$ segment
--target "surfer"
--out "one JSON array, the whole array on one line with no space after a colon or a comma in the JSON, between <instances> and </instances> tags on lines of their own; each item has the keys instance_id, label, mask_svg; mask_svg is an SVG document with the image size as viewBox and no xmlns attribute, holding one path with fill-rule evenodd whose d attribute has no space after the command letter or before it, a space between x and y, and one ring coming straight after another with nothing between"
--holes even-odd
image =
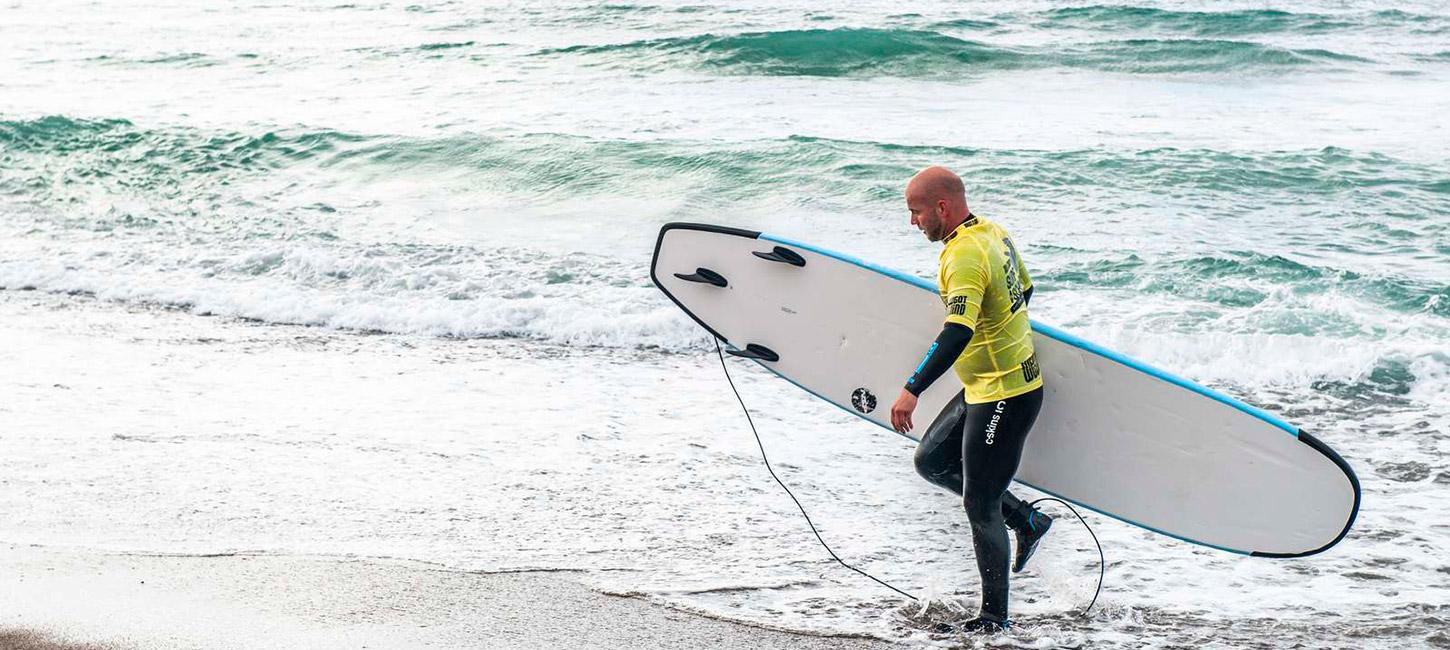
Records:
<instances>
[{"instance_id":1,"label":"surfer","mask_svg":"<svg viewBox=\"0 0 1450 650\"><path fill-rule=\"evenodd\" d=\"M960 626L965 632L996 632L1008 627L1009 553L1008 526L1014 531L1018 544L1011 571L1022 571L1053 520L1006 490L1020 463L1023 446L1043 401L1042 379L1036 362L1027 310L1033 286L1010 236L1001 225L970 213L962 180L947 168L935 166L920 171L908 183L905 194L911 222L930 240L945 244L940 256L939 287L946 310L944 326L909 379L891 411L892 427L903 433L913 429L912 415L920 395L949 368L954 368L965 389L941 412L922 438L915 455L916 468L924 478L961 496L971 525L973 544L982 584L980 615Z\"/></svg>"}]
</instances>

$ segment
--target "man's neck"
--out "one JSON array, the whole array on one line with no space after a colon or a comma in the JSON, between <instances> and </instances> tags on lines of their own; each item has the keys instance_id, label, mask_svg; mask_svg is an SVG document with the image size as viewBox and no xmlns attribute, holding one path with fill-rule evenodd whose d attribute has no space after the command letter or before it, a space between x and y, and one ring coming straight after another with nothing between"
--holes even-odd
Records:
<instances>
[{"instance_id":1,"label":"man's neck","mask_svg":"<svg viewBox=\"0 0 1450 650\"><path fill-rule=\"evenodd\" d=\"M969 211L966 215L957 220L956 223L948 228L947 234L942 238L942 243L945 244L951 241L964 223L969 226L976 223L977 217Z\"/></svg>"}]
</instances>

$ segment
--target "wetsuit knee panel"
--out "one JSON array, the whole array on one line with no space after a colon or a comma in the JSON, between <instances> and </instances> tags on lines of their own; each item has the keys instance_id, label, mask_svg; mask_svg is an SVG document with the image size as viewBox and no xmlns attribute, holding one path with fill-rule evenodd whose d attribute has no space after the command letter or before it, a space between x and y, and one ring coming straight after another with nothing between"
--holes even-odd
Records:
<instances>
[{"instance_id":1,"label":"wetsuit knee panel","mask_svg":"<svg viewBox=\"0 0 1450 650\"><path fill-rule=\"evenodd\" d=\"M955 450L943 445L930 445L924 440L916 449L913 460L916 471L924 478L930 481L947 473L952 469Z\"/></svg>"},{"instance_id":2,"label":"wetsuit knee panel","mask_svg":"<svg viewBox=\"0 0 1450 650\"><path fill-rule=\"evenodd\" d=\"M916 471L925 479L954 493L960 493L962 464L961 451L961 420L967 409L961 392L941 411L927 429L915 451L913 460Z\"/></svg>"}]
</instances>

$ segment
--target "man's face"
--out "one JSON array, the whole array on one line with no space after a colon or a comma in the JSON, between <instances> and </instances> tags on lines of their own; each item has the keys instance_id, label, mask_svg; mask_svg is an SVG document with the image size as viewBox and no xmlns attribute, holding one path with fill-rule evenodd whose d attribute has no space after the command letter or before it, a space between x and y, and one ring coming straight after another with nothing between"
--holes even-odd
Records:
<instances>
[{"instance_id":1,"label":"man's face","mask_svg":"<svg viewBox=\"0 0 1450 650\"><path fill-rule=\"evenodd\" d=\"M945 236L944 228L945 208L942 201L931 201L926 197L909 189L906 194L907 206L910 213L910 221L912 225L917 227L932 242L938 241Z\"/></svg>"}]
</instances>

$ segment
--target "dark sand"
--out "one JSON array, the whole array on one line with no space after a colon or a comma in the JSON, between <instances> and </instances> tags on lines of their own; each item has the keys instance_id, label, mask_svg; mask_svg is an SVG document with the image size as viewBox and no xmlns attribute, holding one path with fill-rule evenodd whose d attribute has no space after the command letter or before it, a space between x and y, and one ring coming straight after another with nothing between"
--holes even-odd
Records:
<instances>
[{"instance_id":1,"label":"dark sand","mask_svg":"<svg viewBox=\"0 0 1450 650\"><path fill-rule=\"evenodd\" d=\"M492 649L683 648L883 649L897 646L875 640L802 635L707 618L636 599L602 594L583 586L567 573L533 572L496 574L465 573L402 561L239 554L207 557L122 555L85 550L0 544L0 650L113 650L269 648L488 648Z\"/></svg>"}]
</instances>

